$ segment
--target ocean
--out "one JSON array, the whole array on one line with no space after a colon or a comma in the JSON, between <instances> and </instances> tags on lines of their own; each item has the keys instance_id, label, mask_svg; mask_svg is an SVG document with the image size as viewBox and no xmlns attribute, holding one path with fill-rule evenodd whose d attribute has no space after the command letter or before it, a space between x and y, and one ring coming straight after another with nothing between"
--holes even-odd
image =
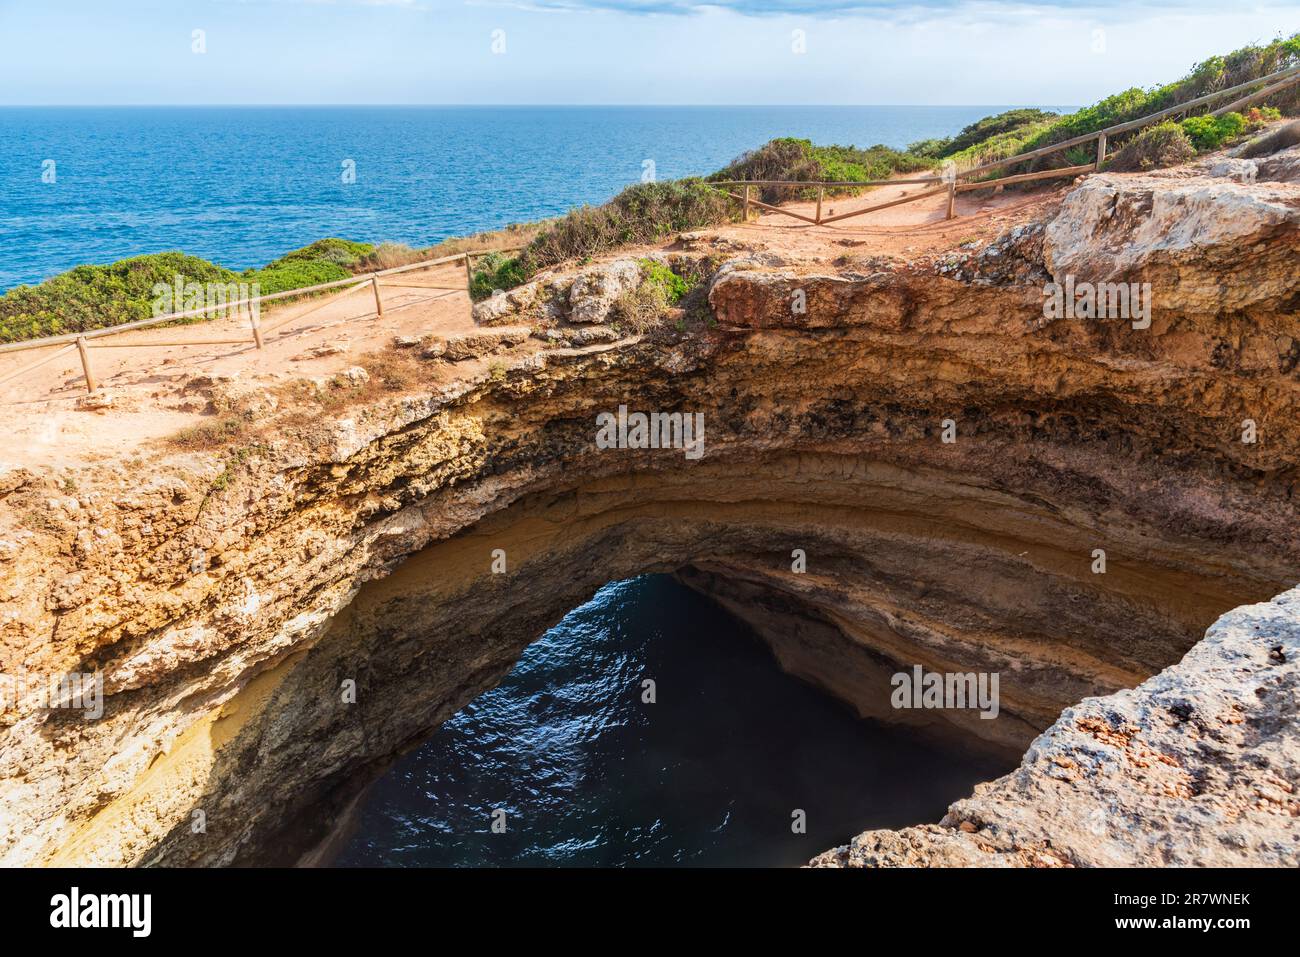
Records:
<instances>
[{"instance_id":1,"label":"ocean","mask_svg":"<svg viewBox=\"0 0 1300 957\"><path fill-rule=\"evenodd\" d=\"M663 574L610 583L529 647L506 680L465 707L418 748L399 760L369 791L333 863L339 866L795 866L867 829L938 822L950 802L969 793L973 785L1011 770L1007 762L922 739L913 731L866 721L810 685L781 671L766 645L743 624L712 602ZM654 703L644 701L646 679L654 681Z\"/></svg>"},{"instance_id":2,"label":"ocean","mask_svg":"<svg viewBox=\"0 0 1300 957\"><path fill-rule=\"evenodd\" d=\"M144 253L180 250L238 269L261 265L326 235L425 246L446 238L564 213L576 205L601 203L651 170L658 180L708 173L776 136L800 136L823 144L904 146L920 139L952 134L976 119L1011 107L991 106L737 107L246 107L0 108L0 291L44 279L80 264L109 262Z\"/></svg>"}]
</instances>

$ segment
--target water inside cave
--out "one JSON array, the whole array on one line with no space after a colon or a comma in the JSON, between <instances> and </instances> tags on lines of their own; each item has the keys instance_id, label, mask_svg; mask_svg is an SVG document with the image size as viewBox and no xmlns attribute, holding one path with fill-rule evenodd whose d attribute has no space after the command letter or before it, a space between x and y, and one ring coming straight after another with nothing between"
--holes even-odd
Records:
<instances>
[{"instance_id":1,"label":"water inside cave","mask_svg":"<svg viewBox=\"0 0 1300 957\"><path fill-rule=\"evenodd\" d=\"M939 821L950 802L969 793L974 784L1009 771L1006 760L964 752L959 743L941 744L905 728L864 720L817 689L783 672L764 643L741 621L668 575L649 575L609 584L530 646L506 680L470 703L416 749L395 763L367 792L332 863L339 866L795 866L865 830Z\"/></svg>"}]
</instances>

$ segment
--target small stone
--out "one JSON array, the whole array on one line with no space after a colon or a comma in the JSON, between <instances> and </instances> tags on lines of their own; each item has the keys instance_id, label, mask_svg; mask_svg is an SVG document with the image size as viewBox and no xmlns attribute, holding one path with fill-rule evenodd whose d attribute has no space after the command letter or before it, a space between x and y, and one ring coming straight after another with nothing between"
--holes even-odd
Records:
<instances>
[{"instance_id":1,"label":"small stone","mask_svg":"<svg viewBox=\"0 0 1300 957\"><path fill-rule=\"evenodd\" d=\"M117 397L109 391L102 389L76 399L75 409L82 411L102 411L113 407Z\"/></svg>"},{"instance_id":2,"label":"small stone","mask_svg":"<svg viewBox=\"0 0 1300 957\"><path fill-rule=\"evenodd\" d=\"M355 386L361 385L369 381L370 377L365 369L358 366L353 366L341 373L338 377L344 384Z\"/></svg>"}]
</instances>

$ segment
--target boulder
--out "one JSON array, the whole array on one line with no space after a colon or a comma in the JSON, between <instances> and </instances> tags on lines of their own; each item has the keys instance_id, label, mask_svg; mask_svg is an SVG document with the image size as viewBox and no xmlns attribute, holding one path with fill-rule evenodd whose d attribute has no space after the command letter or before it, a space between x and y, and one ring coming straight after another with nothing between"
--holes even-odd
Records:
<instances>
[{"instance_id":1,"label":"boulder","mask_svg":"<svg viewBox=\"0 0 1300 957\"><path fill-rule=\"evenodd\" d=\"M605 263L599 264L579 274L574 280L569 292L569 321L575 324L594 324L606 322L615 304L621 296L636 289L641 280L641 265L633 259L620 259Z\"/></svg>"}]
</instances>

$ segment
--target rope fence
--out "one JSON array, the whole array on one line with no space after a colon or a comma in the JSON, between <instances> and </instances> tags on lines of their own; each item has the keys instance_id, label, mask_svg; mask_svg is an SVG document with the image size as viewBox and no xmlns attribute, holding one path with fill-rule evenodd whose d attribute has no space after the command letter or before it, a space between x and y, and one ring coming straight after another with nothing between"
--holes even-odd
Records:
<instances>
[{"instance_id":1,"label":"rope fence","mask_svg":"<svg viewBox=\"0 0 1300 957\"><path fill-rule=\"evenodd\" d=\"M105 328L0 345L0 355L63 346L31 363L0 377L1 386L76 350L81 362L84 382L88 393L96 392L98 385L90 353L95 348L145 348L223 345L250 345L262 350L267 335L289 323L297 321L362 289L368 288L373 292L374 310L353 318L382 317L385 309L379 283L388 277L456 262L464 262L467 294L473 281L473 259L493 253L517 253L522 247L465 252L286 291L241 299L216 308L212 305L170 313ZM250 334L239 338L176 339L144 342L102 342L110 337L183 319L209 315L218 309L235 312L247 311ZM305 311L284 317L273 323L262 325L259 315L261 304L322 292L339 289ZM397 287L458 291L463 287L426 284L385 283Z\"/></svg>"}]
</instances>

